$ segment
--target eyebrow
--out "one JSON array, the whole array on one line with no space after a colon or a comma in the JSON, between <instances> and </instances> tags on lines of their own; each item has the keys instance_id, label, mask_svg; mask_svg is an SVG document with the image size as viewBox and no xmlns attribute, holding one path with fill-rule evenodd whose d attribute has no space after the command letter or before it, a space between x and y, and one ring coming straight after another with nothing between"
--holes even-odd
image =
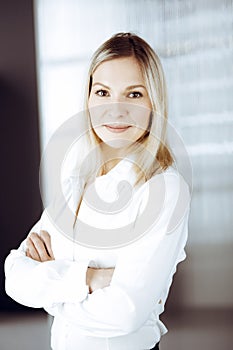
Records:
<instances>
[{"instance_id":1,"label":"eyebrow","mask_svg":"<svg viewBox=\"0 0 233 350\"><path fill-rule=\"evenodd\" d=\"M144 85L140 84L137 84L133 85L127 86L126 90L130 90L136 88L142 88L146 90L146 87ZM106 85L102 83L98 82L97 82L93 84L93 88L95 85L100 85L104 87L106 87L104 88L111 90L109 89L111 88Z\"/></svg>"}]
</instances>

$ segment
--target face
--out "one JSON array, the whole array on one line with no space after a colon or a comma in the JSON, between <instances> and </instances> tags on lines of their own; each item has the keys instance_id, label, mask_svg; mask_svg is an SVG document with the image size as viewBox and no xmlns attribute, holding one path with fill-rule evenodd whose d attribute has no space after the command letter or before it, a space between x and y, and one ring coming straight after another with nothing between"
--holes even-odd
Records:
<instances>
[{"instance_id":1,"label":"face","mask_svg":"<svg viewBox=\"0 0 233 350\"><path fill-rule=\"evenodd\" d=\"M141 69L136 59L131 56L126 58L119 58L110 60L102 63L98 66L93 75L92 86L89 98L88 104L92 126L95 132L104 144L116 149L122 148L126 148L138 140L148 129L150 119L151 103L147 91Z\"/></svg>"}]
</instances>

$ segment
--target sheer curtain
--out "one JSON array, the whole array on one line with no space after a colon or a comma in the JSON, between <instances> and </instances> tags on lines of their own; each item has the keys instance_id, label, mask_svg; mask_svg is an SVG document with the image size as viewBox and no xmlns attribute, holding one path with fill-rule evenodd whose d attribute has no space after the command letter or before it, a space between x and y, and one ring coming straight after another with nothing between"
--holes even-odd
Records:
<instances>
[{"instance_id":1,"label":"sheer curtain","mask_svg":"<svg viewBox=\"0 0 233 350\"><path fill-rule=\"evenodd\" d=\"M42 148L44 148L50 136L62 122L82 109L82 98L84 91L86 73L90 56L101 43L116 32L131 31L143 37L158 53L162 61L166 75L169 95L169 118L183 138L193 165L194 186L190 224L190 235L187 249L189 254L187 261L181 269L180 274L182 282L182 298L178 296L176 302L188 307L193 306L227 307L232 306L233 284L231 277L233 264L232 252L233 242L233 217L232 213L233 201L233 78L233 0L190 0L184 1L154 0L105 0L100 2L93 0L82 1L78 0L34 0L37 38L37 60L40 104L40 119Z\"/></svg>"}]
</instances>

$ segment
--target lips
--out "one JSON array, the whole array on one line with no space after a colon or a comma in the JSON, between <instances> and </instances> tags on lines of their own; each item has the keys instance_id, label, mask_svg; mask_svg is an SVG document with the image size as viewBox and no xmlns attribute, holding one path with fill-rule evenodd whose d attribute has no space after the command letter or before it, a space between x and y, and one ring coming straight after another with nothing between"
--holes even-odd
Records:
<instances>
[{"instance_id":1,"label":"lips","mask_svg":"<svg viewBox=\"0 0 233 350\"><path fill-rule=\"evenodd\" d=\"M117 124L113 125L108 124L103 126L107 127L105 128L111 132L118 133L124 132L125 131L131 127L131 125L121 125Z\"/></svg>"}]
</instances>

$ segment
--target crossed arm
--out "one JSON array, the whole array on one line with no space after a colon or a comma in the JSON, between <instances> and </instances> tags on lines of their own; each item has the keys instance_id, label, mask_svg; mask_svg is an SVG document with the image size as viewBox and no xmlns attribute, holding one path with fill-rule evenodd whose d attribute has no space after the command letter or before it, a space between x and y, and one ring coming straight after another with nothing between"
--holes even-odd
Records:
<instances>
[{"instance_id":1,"label":"crossed arm","mask_svg":"<svg viewBox=\"0 0 233 350\"><path fill-rule=\"evenodd\" d=\"M43 262L48 261L55 260L51 245L51 239L49 234L47 231L41 230L40 235L34 232L29 235L26 242L27 245L26 256L36 261ZM90 294L97 289L102 288L109 286L111 281L114 270L114 268L94 268L88 267L86 275L86 283L89 287L89 292Z\"/></svg>"}]
</instances>

